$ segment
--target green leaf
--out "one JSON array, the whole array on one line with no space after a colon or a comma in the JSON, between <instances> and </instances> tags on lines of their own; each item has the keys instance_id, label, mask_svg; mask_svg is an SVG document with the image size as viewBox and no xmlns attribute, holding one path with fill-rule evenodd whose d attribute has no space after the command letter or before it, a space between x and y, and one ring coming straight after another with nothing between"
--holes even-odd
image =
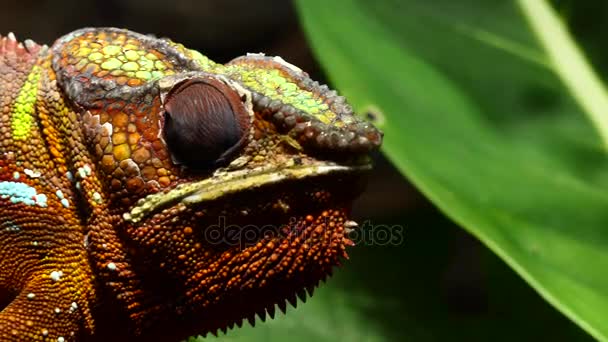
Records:
<instances>
[{"instance_id":1,"label":"green leaf","mask_svg":"<svg viewBox=\"0 0 608 342\"><path fill-rule=\"evenodd\" d=\"M590 120L594 124L606 147L608 147L608 116L606 112L608 105L608 95L599 77L595 74L582 53L570 36L555 12L545 0L534 1L518 0L520 6L552 61L556 71L573 96L584 109Z\"/></svg>"},{"instance_id":2,"label":"green leaf","mask_svg":"<svg viewBox=\"0 0 608 342\"><path fill-rule=\"evenodd\" d=\"M520 275L549 302L597 339L608 340L608 261L608 167L601 139L553 70L551 61L537 41L516 3L511 1L453 0L425 0L340 1L300 0L297 4L314 49L335 86L347 96L359 112L376 116L385 133L384 152L411 181L447 215L482 241Z\"/></svg>"}]
</instances>

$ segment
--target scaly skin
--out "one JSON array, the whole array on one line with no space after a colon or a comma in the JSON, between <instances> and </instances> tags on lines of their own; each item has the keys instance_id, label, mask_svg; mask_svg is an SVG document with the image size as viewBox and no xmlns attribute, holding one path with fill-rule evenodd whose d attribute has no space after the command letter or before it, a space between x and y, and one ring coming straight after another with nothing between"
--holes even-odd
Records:
<instances>
[{"instance_id":1,"label":"scaly skin","mask_svg":"<svg viewBox=\"0 0 608 342\"><path fill-rule=\"evenodd\" d=\"M274 312L275 305L284 310L286 301L295 305L297 295L304 298L346 255L347 231L357 225L348 219L350 203L360 191L360 178L370 168L365 154L381 145L382 134L369 124L358 120L342 97L308 78L307 74L280 59L251 54L222 65L176 43L123 30L107 29L82 29L62 37L50 48L28 41L20 45L12 34L0 39L0 306L0 341L50 341L157 340L176 341L187 336L223 330Z\"/></svg>"}]
</instances>

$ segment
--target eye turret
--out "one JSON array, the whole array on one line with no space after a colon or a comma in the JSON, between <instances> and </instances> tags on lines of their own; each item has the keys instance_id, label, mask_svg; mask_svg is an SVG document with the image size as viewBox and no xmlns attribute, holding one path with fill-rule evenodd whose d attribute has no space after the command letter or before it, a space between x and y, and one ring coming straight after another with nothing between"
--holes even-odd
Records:
<instances>
[{"instance_id":1,"label":"eye turret","mask_svg":"<svg viewBox=\"0 0 608 342\"><path fill-rule=\"evenodd\" d=\"M191 79L175 85L168 94L164 106L164 121L162 131L163 137L172 155L174 162L196 169L206 168L227 162L242 147L247 139L250 122L250 116L238 93L234 89L216 78L203 78Z\"/></svg>"}]
</instances>

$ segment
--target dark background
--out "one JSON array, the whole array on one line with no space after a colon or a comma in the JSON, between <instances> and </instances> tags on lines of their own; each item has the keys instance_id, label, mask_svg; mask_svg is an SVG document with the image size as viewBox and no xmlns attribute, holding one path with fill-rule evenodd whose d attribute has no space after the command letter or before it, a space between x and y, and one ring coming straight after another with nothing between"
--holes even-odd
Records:
<instances>
[{"instance_id":1,"label":"dark background","mask_svg":"<svg viewBox=\"0 0 608 342\"><path fill-rule=\"evenodd\" d=\"M379 325L384 340L407 339L421 341L445 339L482 341L489 340L591 340L582 331L547 304L501 261L476 240L445 218L392 167L388 161L378 154L375 168L366 193L356 202L355 215L360 224L367 220L376 227L393 226L403 227L403 239L397 244L381 246L367 242L353 250L351 259L330 283L339 291L381 294L388 303L371 303L360 309L365 317ZM29 37L37 42L49 44L62 35L78 28L89 26L114 26L171 38L222 63L248 52L263 52L270 55L278 55L308 72L314 79L327 82L308 45L291 1L282 0L248 1L242 0L206 1L184 0L165 1L151 0L104 0L87 2L74 0L20 0L0 4L0 35L13 31L21 41ZM606 32L608 5L606 1L565 1L554 1L602 75L608 74L608 44L597 44L598 32Z\"/></svg>"}]
</instances>

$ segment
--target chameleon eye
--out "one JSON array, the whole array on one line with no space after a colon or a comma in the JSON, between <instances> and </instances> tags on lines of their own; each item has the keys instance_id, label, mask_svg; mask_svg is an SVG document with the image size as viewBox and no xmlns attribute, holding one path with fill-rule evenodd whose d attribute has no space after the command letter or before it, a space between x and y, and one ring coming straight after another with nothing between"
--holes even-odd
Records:
<instances>
[{"instance_id":1,"label":"chameleon eye","mask_svg":"<svg viewBox=\"0 0 608 342\"><path fill-rule=\"evenodd\" d=\"M174 86L168 95L164 105L164 111L163 138L169 149L175 162L196 169L205 168L226 162L243 144L246 140L250 122L249 114L236 91L217 79L206 78L188 80Z\"/></svg>"}]
</instances>

